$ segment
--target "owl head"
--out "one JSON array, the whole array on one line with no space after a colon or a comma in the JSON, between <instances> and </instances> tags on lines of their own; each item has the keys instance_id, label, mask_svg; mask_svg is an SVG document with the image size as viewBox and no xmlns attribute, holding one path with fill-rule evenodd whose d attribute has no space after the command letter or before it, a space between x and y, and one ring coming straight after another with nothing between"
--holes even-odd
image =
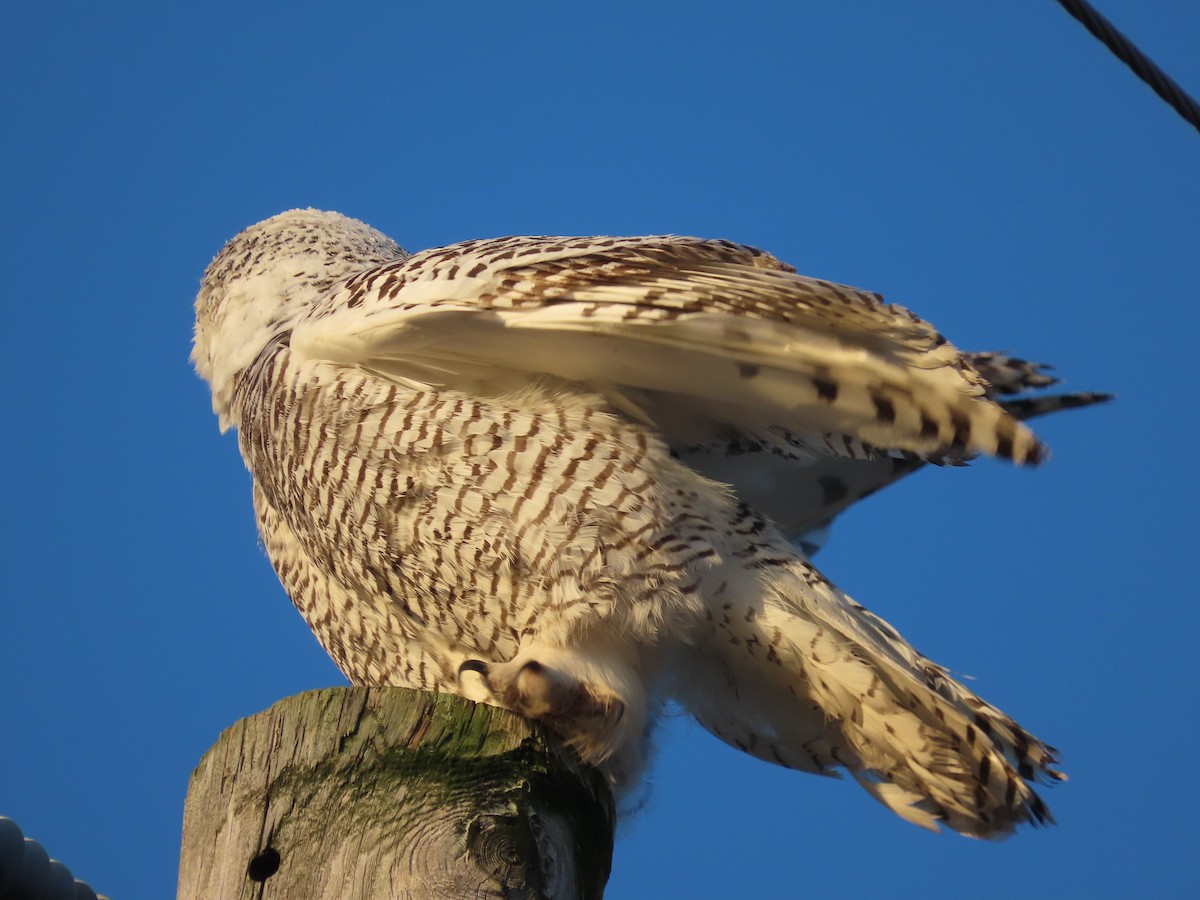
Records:
<instances>
[{"instance_id":1,"label":"owl head","mask_svg":"<svg viewBox=\"0 0 1200 900\"><path fill-rule=\"evenodd\" d=\"M335 283L363 268L403 258L407 255L395 242L360 221L336 213L306 208L285 212L251 226L230 240L206 269L195 304L196 318L191 361L212 389L214 411L219 415L222 431L230 427L235 389L238 379L270 343L287 339L296 321Z\"/></svg>"}]
</instances>

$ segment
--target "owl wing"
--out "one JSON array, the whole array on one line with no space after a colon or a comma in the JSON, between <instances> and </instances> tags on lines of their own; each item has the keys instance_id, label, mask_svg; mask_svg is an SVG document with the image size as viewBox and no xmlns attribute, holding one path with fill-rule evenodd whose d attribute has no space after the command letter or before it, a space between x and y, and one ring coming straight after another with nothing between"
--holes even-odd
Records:
<instances>
[{"instance_id":1,"label":"owl wing","mask_svg":"<svg viewBox=\"0 0 1200 900\"><path fill-rule=\"evenodd\" d=\"M750 440L781 449L782 453L872 458L882 450L942 460L984 453L1031 465L1041 460L1044 450L1033 434L987 395L987 382L928 322L874 294L803 276L764 252L728 242L675 237L617 238L516 237L454 244L360 272L329 292L293 330L292 349L301 355L364 368L396 381L484 393L517 389L535 380L572 382L605 396L612 405L655 426L675 448L721 440Z\"/></svg>"},{"instance_id":2,"label":"owl wing","mask_svg":"<svg viewBox=\"0 0 1200 900\"><path fill-rule=\"evenodd\" d=\"M802 551L811 556L826 543L833 520L850 506L924 467L926 460L909 454L896 456L877 454L864 458L848 455L798 459L776 447L736 441L716 441L705 444L687 446L676 451L683 462L715 480L738 485L739 496L750 506L772 519ZM1112 400L1112 394L1097 392L1072 393L999 399L998 404L1019 421ZM1018 388L1009 380L991 381L991 394L1010 394L1054 385L1058 380L1042 374L1039 365L1036 376ZM969 354L972 364L982 357L985 364L997 354ZM977 365L982 373L988 370Z\"/></svg>"}]
</instances>

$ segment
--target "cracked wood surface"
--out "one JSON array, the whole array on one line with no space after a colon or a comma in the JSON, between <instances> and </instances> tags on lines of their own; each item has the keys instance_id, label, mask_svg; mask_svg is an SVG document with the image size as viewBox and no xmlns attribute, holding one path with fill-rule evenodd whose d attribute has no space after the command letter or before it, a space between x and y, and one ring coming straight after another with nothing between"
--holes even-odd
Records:
<instances>
[{"instance_id":1,"label":"cracked wood surface","mask_svg":"<svg viewBox=\"0 0 1200 900\"><path fill-rule=\"evenodd\" d=\"M446 898L600 898L610 869L614 817L611 797L598 772L583 766L544 729L509 712L458 698L397 688L354 687L312 691L286 699L226 729L193 773L185 806L178 898L184 900Z\"/></svg>"}]
</instances>

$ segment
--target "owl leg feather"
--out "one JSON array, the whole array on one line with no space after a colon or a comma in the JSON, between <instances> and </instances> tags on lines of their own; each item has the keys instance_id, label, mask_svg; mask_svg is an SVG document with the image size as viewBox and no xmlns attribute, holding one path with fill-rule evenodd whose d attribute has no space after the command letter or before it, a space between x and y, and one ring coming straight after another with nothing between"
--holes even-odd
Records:
<instances>
[{"instance_id":1,"label":"owl leg feather","mask_svg":"<svg viewBox=\"0 0 1200 900\"><path fill-rule=\"evenodd\" d=\"M517 660L489 667L487 680L493 694L505 706L529 718L543 721L563 734L603 732L619 724L624 714L624 703L617 697L591 684L576 679L569 672L548 666L536 659L523 661Z\"/></svg>"}]
</instances>

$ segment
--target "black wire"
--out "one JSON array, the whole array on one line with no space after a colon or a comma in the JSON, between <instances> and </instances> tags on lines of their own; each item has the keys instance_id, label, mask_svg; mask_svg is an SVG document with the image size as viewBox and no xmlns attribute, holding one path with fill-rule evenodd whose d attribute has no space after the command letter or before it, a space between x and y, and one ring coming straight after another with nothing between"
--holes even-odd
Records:
<instances>
[{"instance_id":1,"label":"black wire","mask_svg":"<svg viewBox=\"0 0 1200 900\"><path fill-rule=\"evenodd\" d=\"M1142 80L1146 83L1182 117L1200 132L1200 105L1085 0L1057 0L1063 8L1086 27L1090 33L1102 42Z\"/></svg>"}]
</instances>

